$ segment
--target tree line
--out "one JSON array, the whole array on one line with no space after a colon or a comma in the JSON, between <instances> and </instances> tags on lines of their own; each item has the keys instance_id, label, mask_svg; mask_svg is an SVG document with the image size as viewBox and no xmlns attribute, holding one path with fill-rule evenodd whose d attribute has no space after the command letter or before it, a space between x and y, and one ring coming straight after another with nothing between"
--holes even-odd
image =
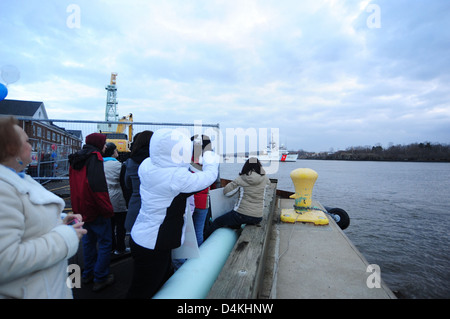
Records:
<instances>
[{"instance_id":1,"label":"tree line","mask_svg":"<svg viewBox=\"0 0 450 319\"><path fill-rule=\"evenodd\" d=\"M307 152L302 150L298 151L298 159L312 159L335 160L346 160L369 161L413 161L436 162L450 162L450 145L442 144L436 144L428 142L422 143L414 143L406 145L396 145L390 144L389 148L384 148L380 145L370 146L366 146L348 147L347 149L334 152L323 152L317 153Z\"/></svg>"}]
</instances>

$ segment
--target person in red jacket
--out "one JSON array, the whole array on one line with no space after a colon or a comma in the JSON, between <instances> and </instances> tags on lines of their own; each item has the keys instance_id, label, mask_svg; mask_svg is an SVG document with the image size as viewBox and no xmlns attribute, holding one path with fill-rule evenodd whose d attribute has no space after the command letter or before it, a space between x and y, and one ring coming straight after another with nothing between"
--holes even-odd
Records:
<instances>
[{"instance_id":1,"label":"person in red jacket","mask_svg":"<svg viewBox=\"0 0 450 319\"><path fill-rule=\"evenodd\" d=\"M74 154L69 155L69 180L71 192L71 199L72 209L75 214L80 214L85 222L84 226L88 232L83 238L83 246L84 268L82 276L82 283L94 282L93 290L98 291L113 283L114 279L113 275L110 271L110 256L112 247L111 218L113 215L113 208L110 200L104 171L103 160L101 153L105 149L106 135L98 133L94 133L86 136L86 143L81 150Z\"/></svg>"},{"instance_id":2,"label":"person in red jacket","mask_svg":"<svg viewBox=\"0 0 450 319\"><path fill-rule=\"evenodd\" d=\"M195 208L193 214L193 220L198 246L202 244L204 240L204 228L207 215L209 207L209 191L210 187L205 189L195 194L194 193Z\"/></svg>"},{"instance_id":3,"label":"person in red jacket","mask_svg":"<svg viewBox=\"0 0 450 319\"><path fill-rule=\"evenodd\" d=\"M210 187L207 188L199 192L194 194L195 209L192 217L198 245L199 246L203 243L204 239L204 229L205 223L209 208L209 193ZM203 135L200 136L196 135L191 137L191 139L193 142L193 153L191 165L191 171L194 173L202 170L202 166L200 156L202 154L202 150L209 141L208 137L205 140Z\"/></svg>"}]
</instances>

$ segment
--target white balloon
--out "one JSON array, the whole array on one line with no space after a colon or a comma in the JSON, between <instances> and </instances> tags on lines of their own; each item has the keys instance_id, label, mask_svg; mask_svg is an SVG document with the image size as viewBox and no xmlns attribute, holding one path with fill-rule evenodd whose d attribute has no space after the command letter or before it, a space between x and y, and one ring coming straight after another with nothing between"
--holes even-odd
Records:
<instances>
[{"instance_id":1,"label":"white balloon","mask_svg":"<svg viewBox=\"0 0 450 319\"><path fill-rule=\"evenodd\" d=\"M10 84L16 82L20 79L20 72L17 67L16 67L12 65L6 65L1 68L1 76L4 81L8 84Z\"/></svg>"}]
</instances>

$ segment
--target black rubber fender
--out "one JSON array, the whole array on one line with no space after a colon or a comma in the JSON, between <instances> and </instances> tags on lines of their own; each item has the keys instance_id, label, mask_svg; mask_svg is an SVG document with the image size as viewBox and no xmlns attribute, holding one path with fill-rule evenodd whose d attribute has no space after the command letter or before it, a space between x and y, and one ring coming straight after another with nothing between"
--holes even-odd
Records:
<instances>
[{"instance_id":1,"label":"black rubber fender","mask_svg":"<svg viewBox=\"0 0 450 319\"><path fill-rule=\"evenodd\" d=\"M340 208L333 208L325 207L326 211L327 209L328 214L332 215L333 218L341 229L344 230L350 225L350 218L347 212L344 210Z\"/></svg>"}]
</instances>

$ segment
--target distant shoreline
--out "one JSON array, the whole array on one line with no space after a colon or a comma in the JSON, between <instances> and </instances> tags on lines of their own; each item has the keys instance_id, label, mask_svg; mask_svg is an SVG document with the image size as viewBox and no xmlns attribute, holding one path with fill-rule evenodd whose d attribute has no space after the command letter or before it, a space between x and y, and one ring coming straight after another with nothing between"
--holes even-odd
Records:
<instances>
[{"instance_id":1,"label":"distant shoreline","mask_svg":"<svg viewBox=\"0 0 450 319\"><path fill-rule=\"evenodd\" d=\"M401 162L450 162L450 145L432 144L429 141L424 143L417 143L406 145L392 145L386 149L379 145L371 147L370 146L360 147L352 147L348 148L344 151L330 152L321 152L317 153L301 151L297 151L298 159L340 160L361 161L378 161Z\"/></svg>"},{"instance_id":2,"label":"distant shoreline","mask_svg":"<svg viewBox=\"0 0 450 319\"><path fill-rule=\"evenodd\" d=\"M376 162L407 162L428 163L450 163L450 160L410 160L406 159L402 160L382 159L376 159L378 160L372 159L346 159L326 158L313 157L305 158L300 158L299 156L298 160L314 160L335 161L346 161L371 162L369 161Z\"/></svg>"}]
</instances>

